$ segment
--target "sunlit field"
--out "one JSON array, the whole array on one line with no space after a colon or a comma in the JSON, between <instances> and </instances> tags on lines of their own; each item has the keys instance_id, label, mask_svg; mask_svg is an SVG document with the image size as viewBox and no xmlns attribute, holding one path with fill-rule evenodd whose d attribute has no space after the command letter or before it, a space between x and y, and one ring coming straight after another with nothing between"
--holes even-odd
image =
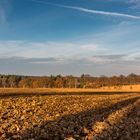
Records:
<instances>
[{"instance_id":1,"label":"sunlit field","mask_svg":"<svg viewBox=\"0 0 140 140\"><path fill-rule=\"evenodd\" d=\"M39 140L46 139L50 140L56 139L75 140L94 140L101 139L105 140L114 139L130 139L139 140L140 136L140 93L135 93L137 92L130 93L133 88L134 91L134 87L129 90L127 88L119 93L117 89L116 92L107 91L106 89L102 89L102 93L100 88L95 90L93 89L0 89L0 139L4 140L19 139L26 139ZM41 97L40 93L45 94ZM27 96L18 96L19 95L25 95ZM101 92L96 92L96 90L100 91ZM49 93L53 93L54 91L54 95ZM68 95L62 93L67 93ZM86 95L80 94L82 93ZM45 95L49 94L49 96Z\"/></svg>"},{"instance_id":2,"label":"sunlit field","mask_svg":"<svg viewBox=\"0 0 140 140\"><path fill-rule=\"evenodd\" d=\"M0 140L140 140L140 0L48 0L0 0Z\"/></svg>"},{"instance_id":3,"label":"sunlit field","mask_svg":"<svg viewBox=\"0 0 140 140\"><path fill-rule=\"evenodd\" d=\"M78 93L83 94L81 93L86 94L91 94L96 93L98 92L99 94L103 92L104 93L108 93L106 94L114 92L116 93L119 92L117 93L130 92L140 92L140 85L128 85L124 86L113 86L109 87L93 88L88 89L90 88L0 88L0 93L1 97L3 95L38 95L42 94L46 95L55 94L80 94Z\"/></svg>"}]
</instances>

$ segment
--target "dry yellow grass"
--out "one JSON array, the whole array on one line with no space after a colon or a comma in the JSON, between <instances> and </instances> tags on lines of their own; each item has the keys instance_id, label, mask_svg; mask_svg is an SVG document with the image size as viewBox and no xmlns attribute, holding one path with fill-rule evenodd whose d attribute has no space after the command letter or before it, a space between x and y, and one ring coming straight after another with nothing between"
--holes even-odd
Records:
<instances>
[{"instance_id":1,"label":"dry yellow grass","mask_svg":"<svg viewBox=\"0 0 140 140\"><path fill-rule=\"evenodd\" d=\"M56 94L67 93L87 93L106 92L110 93L111 92L140 92L140 85L129 85L125 86L120 86L104 87L96 89L90 88L91 89L87 88L76 88L78 89L72 88L0 88L0 95L10 95L15 94L13 95L20 94L54 94L58 93Z\"/></svg>"},{"instance_id":2,"label":"dry yellow grass","mask_svg":"<svg viewBox=\"0 0 140 140\"><path fill-rule=\"evenodd\" d=\"M140 91L140 85L126 85L124 86L113 86L107 87L109 86L98 88L0 88L0 93L7 92L24 92L22 93L31 92L29 93L36 92L46 92L44 93L48 92L46 93L53 92L90 92L103 91L107 92L114 91L127 91L125 92L133 91L131 92L135 91L133 92L138 91Z\"/></svg>"},{"instance_id":3,"label":"dry yellow grass","mask_svg":"<svg viewBox=\"0 0 140 140\"><path fill-rule=\"evenodd\" d=\"M104 90L111 91L109 90L116 91L140 91L140 85L125 85L123 86L115 86L107 87L103 87L100 89Z\"/></svg>"},{"instance_id":4,"label":"dry yellow grass","mask_svg":"<svg viewBox=\"0 0 140 140\"><path fill-rule=\"evenodd\" d=\"M38 94L72 94L70 93L74 94L91 93L89 94L93 93L97 93L95 92L99 93L101 92L106 93L110 93L114 92L118 93L125 92L140 92L140 85L129 85L125 86L120 86L104 87L96 89L92 88L75 88L77 89L73 88L0 88L0 95L19 95L23 94L21 95L35 94L33 95Z\"/></svg>"}]
</instances>

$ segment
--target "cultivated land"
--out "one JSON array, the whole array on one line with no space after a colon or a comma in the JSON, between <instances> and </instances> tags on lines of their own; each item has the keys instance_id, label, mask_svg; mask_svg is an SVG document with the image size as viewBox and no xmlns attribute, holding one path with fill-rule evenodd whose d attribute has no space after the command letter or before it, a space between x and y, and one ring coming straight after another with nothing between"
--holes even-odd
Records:
<instances>
[{"instance_id":1,"label":"cultivated land","mask_svg":"<svg viewBox=\"0 0 140 140\"><path fill-rule=\"evenodd\" d=\"M133 87L131 90L127 90L119 89L112 92L110 89L109 94L106 89L98 89L99 94L96 93L97 88L93 93L93 89L33 89L0 89L0 140L16 140L21 139L40 140L45 139L49 140L53 139L60 140L58 139L72 140L76 139L77 140L100 140L125 139L136 140L140 140L140 93L136 93L135 90L140 92ZM49 94L49 96L40 96L40 93L43 93L44 95ZM26 94L26 96L11 96L14 95L19 95L19 94L23 95ZM28 93L33 96L27 96ZM121 93L123 92L130 92L128 93ZM83 93L86 95L79 95ZM129 93L132 91L133 89L133 93ZM52 93L57 95L51 95ZM67 93L63 95L61 93Z\"/></svg>"}]
</instances>

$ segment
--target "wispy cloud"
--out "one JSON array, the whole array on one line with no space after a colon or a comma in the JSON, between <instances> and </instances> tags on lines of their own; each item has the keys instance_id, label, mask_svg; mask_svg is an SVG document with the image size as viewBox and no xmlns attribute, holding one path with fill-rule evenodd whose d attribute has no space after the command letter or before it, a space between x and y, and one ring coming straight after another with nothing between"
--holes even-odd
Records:
<instances>
[{"instance_id":1,"label":"wispy cloud","mask_svg":"<svg viewBox=\"0 0 140 140\"><path fill-rule=\"evenodd\" d=\"M133 9L140 9L140 0L122 0L124 1L120 0L107 0L110 2L121 2L127 4L131 4L130 8Z\"/></svg>"},{"instance_id":2,"label":"wispy cloud","mask_svg":"<svg viewBox=\"0 0 140 140\"><path fill-rule=\"evenodd\" d=\"M132 72L140 74L139 73L140 65L140 61L139 56L135 55L131 56L127 54L107 54L103 55L98 55L82 57L82 56L76 57L78 56L72 57L54 57L38 58L14 57L0 57L0 73L9 74L14 74L35 75L51 75L51 74L55 75L59 74L66 75L72 74L75 75L75 74L80 76L83 73L87 73L95 75L106 75L127 74Z\"/></svg>"},{"instance_id":3,"label":"wispy cloud","mask_svg":"<svg viewBox=\"0 0 140 140\"><path fill-rule=\"evenodd\" d=\"M140 19L140 17L138 16L136 16L128 14L113 12L104 11L89 9L81 7L71 6L59 4L47 2L44 1L32 0L33 2L42 3L43 4L55 6L64 8L71 9L83 12L94 14L104 15L109 16L121 17L135 19Z\"/></svg>"},{"instance_id":4,"label":"wispy cloud","mask_svg":"<svg viewBox=\"0 0 140 140\"><path fill-rule=\"evenodd\" d=\"M66 57L77 55L89 55L89 53L93 54L97 52L105 51L105 48L103 48L97 44L94 44L93 42L89 44L87 43L83 43L71 42L73 43L65 42L49 42L51 41L45 42L37 42L17 40L7 40L5 41L0 41L0 56L16 56L32 58L37 57L50 57L68 56Z\"/></svg>"},{"instance_id":5,"label":"wispy cloud","mask_svg":"<svg viewBox=\"0 0 140 140\"><path fill-rule=\"evenodd\" d=\"M0 0L0 24L4 24L7 23L7 15L10 9L11 5L11 0Z\"/></svg>"},{"instance_id":6,"label":"wispy cloud","mask_svg":"<svg viewBox=\"0 0 140 140\"><path fill-rule=\"evenodd\" d=\"M135 9L140 9L140 0L127 0L127 3L129 3L133 4L132 8Z\"/></svg>"},{"instance_id":7,"label":"wispy cloud","mask_svg":"<svg viewBox=\"0 0 140 140\"><path fill-rule=\"evenodd\" d=\"M0 23L5 23L6 21L6 14L4 9L0 6Z\"/></svg>"},{"instance_id":8,"label":"wispy cloud","mask_svg":"<svg viewBox=\"0 0 140 140\"><path fill-rule=\"evenodd\" d=\"M139 58L139 53L127 54L119 54L115 53L117 54L104 54L100 55L86 56L78 56L66 57L68 56L61 57L63 56L55 57L42 57L38 58L36 57L32 58L24 57L15 56L5 57L0 57L0 62L4 62L8 61L13 63L14 62L28 63L37 64L71 64L88 65L97 65L110 63L123 63L125 64L127 62L140 62Z\"/></svg>"},{"instance_id":9,"label":"wispy cloud","mask_svg":"<svg viewBox=\"0 0 140 140\"><path fill-rule=\"evenodd\" d=\"M94 44L87 44L89 45L84 45L80 47L83 49L94 50L98 48L98 45Z\"/></svg>"},{"instance_id":10,"label":"wispy cloud","mask_svg":"<svg viewBox=\"0 0 140 140\"><path fill-rule=\"evenodd\" d=\"M103 47L101 48L105 48L108 53L131 53L138 52L140 49L140 40L138 38L140 31L140 27L139 29L140 22L131 23L133 22L129 23L123 23L109 27L105 30L101 30L101 31L97 33L85 34L77 37L77 41L78 40L86 42L93 42L98 45L98 48ZM102 54L102 52L98 53L101 54Z\"/></svg>"}]
</instances>

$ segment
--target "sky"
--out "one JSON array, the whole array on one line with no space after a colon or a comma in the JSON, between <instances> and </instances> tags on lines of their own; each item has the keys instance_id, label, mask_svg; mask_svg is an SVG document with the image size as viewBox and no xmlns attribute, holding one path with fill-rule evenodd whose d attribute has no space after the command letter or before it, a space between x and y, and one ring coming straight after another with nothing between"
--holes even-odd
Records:
<instances>
[{"instance_id":1,"label":"sky","mask_svg":"<svg viewBox=\"0 0 140 140\"><path fill-rule=\"evenodd\" d=\"M93 76L107 75L108 76L125 74L126 75L133 73L140 74L140 0L0 0L0 74L37 75L59 75L57 74L66 75L74 75L79 76L82 74L89 74Z\"/></svg>"}]
</instances>

